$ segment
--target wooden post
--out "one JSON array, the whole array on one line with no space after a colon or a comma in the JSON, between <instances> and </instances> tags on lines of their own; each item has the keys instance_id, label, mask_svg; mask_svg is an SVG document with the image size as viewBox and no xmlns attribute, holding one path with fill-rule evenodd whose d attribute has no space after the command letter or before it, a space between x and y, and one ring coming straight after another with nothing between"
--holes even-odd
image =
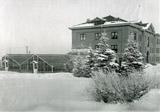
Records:
<instances>
[{"instance_id":1,"label":"wooden post","mask_svg":"<svg viewBox=\"0 0 160 112\"><path fill-rule=\"evenodd\" d=\"M19 67L20 69L19 69L21 73L21 66L20 64Z\"/></svg>"},{"instance_id":2,"label":"wooden post","mask_svg":"<svg viewBox=\"0 0 160 112\"><path fill-rule=\"evenodd\" d=\"M53 66L51 66L52 70L52 74L53 72Z\"/></svg>"},{"instance_id":3,"label":"wooden post","mask_svg":"<svg viewBox=\"0 0 160 112\"><path fill-rule=\"evenodd\" d=\"M27 72L28 70L28 60L27 62Z\"/></svg>"},{"instance_id":4,"label":"wooden post","mask_svg":"<svg viewBox=\"0 0 160 112\"><path fill-rule=\"evenodd\" d=\"M45 63L43 61L43 72L45 72Z\"/></svg>"},{"instance_id":5,"label":"wooden post","mask_svg":"<svg viewBox=\"0 0 160 112\"><path fill-rule=\"evenodd\" d=\"M34 63L32 63L33 67L33 72L34 74L34 70L35 66Z\"/></svg>"}]
</instances>

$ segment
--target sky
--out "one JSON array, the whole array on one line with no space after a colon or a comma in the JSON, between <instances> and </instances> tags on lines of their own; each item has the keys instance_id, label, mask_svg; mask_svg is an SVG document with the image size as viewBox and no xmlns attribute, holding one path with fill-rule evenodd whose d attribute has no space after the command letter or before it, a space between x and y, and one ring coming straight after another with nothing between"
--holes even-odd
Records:
<instances>
[{"instance_id":1,"label":"sky","mask_svg":"<svg viewBox=\"0 0 160 112\"><path fill-rule=\"evenodd\" d=\"M85 22L87 18L92 19L96 17L104 17L110 15L131 21L137 20L141 20L143 22L147 22L152 23L155 28L156 32L160 33L160 28L159 30L160 23L160 19L159 15L160 11L159 7L160 3L159 0L0 0L0 56L10 53L26 53L26 46L28 46L29 51L34 54L63 54L71 51L71 43L72 39L71 32L68 28L74 25Z\"/></svg>"}]
</instances>

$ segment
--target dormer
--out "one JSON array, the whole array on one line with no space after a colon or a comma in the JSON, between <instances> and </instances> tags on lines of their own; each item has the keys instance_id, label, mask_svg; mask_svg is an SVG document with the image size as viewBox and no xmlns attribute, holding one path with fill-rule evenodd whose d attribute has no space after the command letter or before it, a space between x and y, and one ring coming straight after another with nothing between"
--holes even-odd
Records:
<instances>
[{"instance_id":1,"label":"dormer","mask_svg":"<svg viewBox=\"0 0 160 112\"><path fill-rule=\"evenodd\" d=\"M95 18L91 20L90 21L88 18L87 23L94 23L94 25L100 25L105 23L105 20L98 17Z\"/></svg>"},{"instance_id":2,"label":"dormer","mask_svg":"<svg viewBox=\"0 0 160 112\"><path fill-rule=\"evenodd\" d=\"M148 30L154 33L155 33L155 30L152 24L152 22L147 29Z\"/></svg>"},{"instance_id":3,"label":"dormer","mask_svg":"<svg viewBox=\"0 0 160 112\"><path fill-rule=\"evenodd\" d=\"M118 17L114 17L110 15L102 18L104 19L108 22L115 22L116 21L127 22L127 21L122 19Z\"/></svg>"}]
</instances>

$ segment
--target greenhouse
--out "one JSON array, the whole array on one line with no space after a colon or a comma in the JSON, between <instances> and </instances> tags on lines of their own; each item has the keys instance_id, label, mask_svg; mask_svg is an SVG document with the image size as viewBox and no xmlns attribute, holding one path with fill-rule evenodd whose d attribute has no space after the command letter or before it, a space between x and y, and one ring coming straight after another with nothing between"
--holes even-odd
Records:
<instances>
[{"instance_id":1,"label":"greenhouse","mask_svg":"<svg viewBox=\"0 0 160 112\"><path fill-rule=\"evenodd\" d=\"M40 72L41 73L54 72L69 71L69 65L70 63L69 56L64 54L65 55L59 54L9 54L2 57L2 65L4 70L8 71L12 71L27 72L31 72L36 73Z\"/></svg>"}]
</instances>

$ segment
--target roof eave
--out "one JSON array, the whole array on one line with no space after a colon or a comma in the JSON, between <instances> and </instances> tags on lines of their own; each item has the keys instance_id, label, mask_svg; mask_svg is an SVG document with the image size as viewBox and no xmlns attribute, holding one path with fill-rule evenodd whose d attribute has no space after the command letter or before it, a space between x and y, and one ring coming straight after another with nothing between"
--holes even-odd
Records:
<instances>
[{"instance_id":1,"label":"roof eave","mask_svg":"<svg viewBox=\"0 0 160 112\"><path fill-rule=\"evenodd\" d=\"M85 26L75 27L71 27L68 29L74 30L83 29L87 29L92 28L90 29L95 28L102 28L109 27L122 26L128 26L126 25L134 26L138 28L142 28L136 25L131 24L133 23L122 23L120 24L111 24L103 25L89 26Z\"/></svg>"}]
</instances>

